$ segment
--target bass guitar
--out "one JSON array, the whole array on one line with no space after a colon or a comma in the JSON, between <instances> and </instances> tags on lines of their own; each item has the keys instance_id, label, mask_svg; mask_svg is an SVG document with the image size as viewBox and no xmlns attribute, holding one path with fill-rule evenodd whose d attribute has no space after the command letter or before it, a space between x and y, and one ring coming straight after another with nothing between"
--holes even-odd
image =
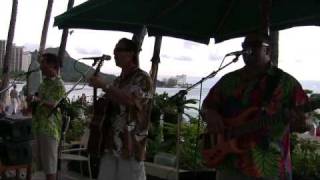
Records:
<instances>
[{"instance_id":1,"label":"bass guitar","mask_svg":"<svg viewBox=\"0 0 320 180\"><path fill-rule=\"evenodd\" d=\"M280 118L282 119L286 117L283 113L277 113L269 117L261 117L267 115L259 115L260 108L255 107L251 107L246 110L236 117L224 120L226 128L223 133L214 134L214 135L208 133L204 135L205 141L204 143L209 143L213 144L213 147L206 147L202 150L202 154L206 162L206 165L211 168L215 168L224 160L227 155L232 154L241 154L247 151L255 146L255 142L254 140L256 137L252 135L253 132L257 132L277 122ZM302 107L301 108L306 112L310 112L320 107L320 100L316 100L318 101L313 101Z\"/></svg>"}]
</instances>

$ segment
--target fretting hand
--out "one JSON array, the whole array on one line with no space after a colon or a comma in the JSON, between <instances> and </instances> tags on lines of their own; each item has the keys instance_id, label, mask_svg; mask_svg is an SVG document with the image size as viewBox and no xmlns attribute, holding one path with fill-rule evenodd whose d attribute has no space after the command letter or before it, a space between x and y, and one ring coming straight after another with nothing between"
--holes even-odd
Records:
<instances>
[{"instance_id":1,"label":"fretting hand","mask_svg":"<svg viewBox=\"0 0 320 180\"><path fill-rule=\"evenodd\" d=\"M89 79L89 85L96 88L104 88L107 84L104 79L103 79L101 75L97 75L95 76L91 76Z\"/></svg>"}]
</instances>

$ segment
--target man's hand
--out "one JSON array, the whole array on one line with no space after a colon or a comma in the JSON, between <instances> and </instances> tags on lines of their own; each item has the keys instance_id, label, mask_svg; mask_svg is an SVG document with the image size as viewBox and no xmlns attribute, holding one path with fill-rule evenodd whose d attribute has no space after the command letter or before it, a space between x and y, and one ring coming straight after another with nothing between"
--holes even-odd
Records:
<instances>
[{"instance_id":1,"label":"man's hand","mask_svg":"<svg viewBox=\"0 0 320 180\"><path fill-rule=\"evenodd\" d=\"M31 103L32 102L39 102L41 100L40 97L33 95L29 95L28 97L27 95L26 101Z\"/></svg>"},{"instance_id":2,"label":"man's hand","mask_svg":"<svg viewBox=\"0 0 320 180\"><path fill-rule=\"evenodd\" d=\"M102 76L98 75L97 76L93 76L89 78L89 85L96 88L102 88L102 89L108 84L103 80Z\"/></svg>"}]
</instances>

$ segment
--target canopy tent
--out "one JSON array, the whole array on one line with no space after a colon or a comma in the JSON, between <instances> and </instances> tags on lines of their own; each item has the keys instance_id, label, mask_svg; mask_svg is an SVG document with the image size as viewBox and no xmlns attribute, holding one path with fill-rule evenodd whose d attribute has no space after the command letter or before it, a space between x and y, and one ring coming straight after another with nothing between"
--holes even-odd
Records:
<instances>
[{"instance_id":1,"label":"canopy tent","mask_svg":"<svg viewBox=\"0 0 320 180\"><path fill-rule=\"evenodd\" d=\"M265 24L264 18L270 19L267 24L271 30L280 30L296 26L316 25L320 25L320 0L273 0L267 15L263 14L264 10L261 5L263 0L186 0L90 0L56 17L54 24L60 28L77 28L103 30L114 30L137 33L144 27L146 27L149 35L156 36L155 60L159 60L159 55L161 43L160 36L169 36L209 44L210 38L214 38L216 43L229 39L243 36L250 32L260 30ZM181 117L179 117L177 128L177 160L179 160L179 133ZM157 71L157 63L160 61L155 61L156 66L152 65L152 71ZM177 169L179 169L179 163L177 163Z\"/></svg>"},{"instance_id":2,"label":"canopy tent","mask_svg":"<svg viewBox=\"0 0 320 180\"><path fill-rule=\"evenodd\" d=\"M229 39L242 36L252 31L258 30L263 22L261 1L253 0L200 0L196 1L188 0L93 0L84 3L56 17L54 24L60 28L80 28L102 30L116 30L136 33L145 25L148 30L148 34L154 36L170 36L194 41L204 43L208 43L210 38L214 38L216 43ZM273 0L270 12L270 30L280 30L295 26L320 25L320 0Z\"/></svg>"}]
</instances>

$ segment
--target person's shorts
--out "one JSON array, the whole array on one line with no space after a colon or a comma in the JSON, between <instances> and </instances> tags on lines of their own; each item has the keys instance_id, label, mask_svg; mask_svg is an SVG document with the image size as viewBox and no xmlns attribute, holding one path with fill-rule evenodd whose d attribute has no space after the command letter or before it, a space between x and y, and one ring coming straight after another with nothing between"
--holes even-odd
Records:
<instances>
[{"instance_id":1,"label":"person's shorts","mask_svg":"<svg viewBox=\"0 0 320 180\"><path fill-rule=\"evenodd\" d=\"M32 146L33 159L36 163L37 167L39 170L43 170L45 174L55 174L57 171L57 165L58 159L57 161L58 151L58 141L53 137L47 136L49 135L38 134L33 141L33 148Z\"/></svg>"},{"instance_id":2,"label":"person's shorts","mask_svg":"<svg viewBox=\"0 0 320 180\"><path fill-rule=\"evenodd\" d=\"M109 153L105 153L102 158L100 164L100 168L98 178L98 180L110 180L114 179L121 180L146 180L145 170L143 161L138 162L133 158L127 160L120 157L116 157L113 155Z\"/></svg>"}]
</instances>

